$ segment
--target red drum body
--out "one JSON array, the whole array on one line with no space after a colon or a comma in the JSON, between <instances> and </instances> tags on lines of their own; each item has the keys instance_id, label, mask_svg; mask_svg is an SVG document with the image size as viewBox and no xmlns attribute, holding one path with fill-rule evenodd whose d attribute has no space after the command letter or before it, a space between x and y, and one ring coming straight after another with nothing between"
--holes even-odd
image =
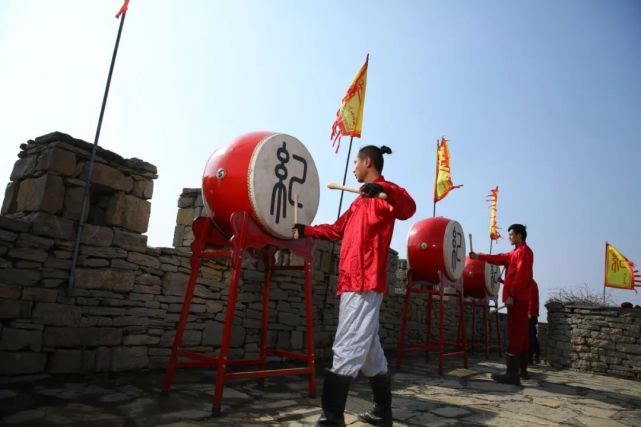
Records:
<instances>
[{"instance_id":1,"label":"red drum body","mask_svg":"<svg viewBox=\"0 0 641 427\"><path fill-rule=\"evenodd\" d=\"M319 201L319 178L315 164L308 150L298 139L286 134L269 132L255 132L238 137L229 144L216 149L207 162L203 176L202 187L203 199L215 223L231 237L233 233L230 222L231 214L238 211L247 211L268 234L280 239L291 239L294 220L294 206L296 195L298 195L298 223L311 224L317 212Z\"/></svg>"},{"instance_id":2,"label":"red drum body","mask_svg":"<svg viewBox=\"0 0 641 427\"><path fill-rule=\"evenodd\" d=\"M424 280L434 284L439 282L439 271L449 279L453 281L458 280L461 276L465 267L466 245L463 230L460 224L456 221L441 217L435 217L422 220L412 225L408 237L407 243L408 261L414 275L415 280Z\"/></svg>"},{"instance_id":3,"label":"red drum body","mask_svg":"<svg viewBox=\"0 0 641 427\"><path fill-rule=\"evenodd\" d=\"M499 268L484 261L471 259L467 256L463 275L464 295L475 298L497 297L500 285L499 281L500 273Z\"/></svg>"}]
</instances>

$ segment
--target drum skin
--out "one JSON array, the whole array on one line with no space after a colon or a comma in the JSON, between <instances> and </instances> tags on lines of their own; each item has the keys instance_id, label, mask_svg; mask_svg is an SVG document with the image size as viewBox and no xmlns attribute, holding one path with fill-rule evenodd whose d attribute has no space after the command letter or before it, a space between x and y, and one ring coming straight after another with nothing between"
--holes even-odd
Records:
<instances>
[{"instance_id":1,"label":"drum skin","mask_svg":"<svg viewBox=\"0 0 641 427\"><path fill-rule=\"evenodd\" d=\"M408 236L407 245L408 261L415 280L424 280L431 283L439 283L438 271L454 282L459 279L463 272L466 249L464 236L462 228L458 222L442 217L435 217L419 221L411 226Z\"/></svg>"},{"instance_id":2,"label":"drum skin","mask_svg":"<svg viewBox=\"0 0 641 427\"><path fill-rule=\"evenodd\" d=\"M265 131L245 134L235 139L230 143L215 150L208 160L203 174L202 187L203 200L217 226L229 236L234 234L229 220L233 212L247 211L264 231L279 239L292 239L291 229L294 223L294 205L293 192L299 195L298 223L308 224L312 222L318 209L319 197L319 184L318 173L310 154L301 142L289 135Z\"/></svg>"},{"instance_id":3,"label":"drum skin","mask_svg":"<svg viewBox=\"0 0 641 427\"><path fill-rule=\"evenodd\" d=\"M500 284L498 281L500 274L499 267L477 259L475 261L467 256L463 276L464 292L465 296L476 298L484 298L488 297L493 298L498 295Z\"/></svg>"}]
</instances>

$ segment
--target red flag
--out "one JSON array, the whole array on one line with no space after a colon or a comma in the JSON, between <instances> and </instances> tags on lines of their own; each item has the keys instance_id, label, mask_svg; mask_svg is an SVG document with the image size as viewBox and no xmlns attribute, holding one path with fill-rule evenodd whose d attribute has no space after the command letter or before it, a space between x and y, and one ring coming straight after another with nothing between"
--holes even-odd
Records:
<instances>
[{"instance_id":1,"label":"red flag","mask_svg":"<svg viewBox=\"0 0 641 427\"><path fill-rule=\"evenodd\" d=\"M128 8L129 0L124 0L124 2L117 15L114 17L119 18L120 18L121 15L127 12Z\"/></svg>"}]
</instances>

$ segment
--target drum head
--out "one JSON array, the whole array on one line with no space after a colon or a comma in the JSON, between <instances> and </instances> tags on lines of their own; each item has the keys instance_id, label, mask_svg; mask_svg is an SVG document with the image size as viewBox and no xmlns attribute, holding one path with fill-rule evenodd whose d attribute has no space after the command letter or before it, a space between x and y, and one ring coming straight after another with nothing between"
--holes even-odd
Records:
<instances>
[{"instance_id":1,"label":"drum head","mask_svg":"<svg viewBox=\"0 0 641 427\"><path fill-rule=\"evenodd\" d=\"M500 285L499 281L500 275L500 270L498 266L487 263L485 265L485 283L488 295L495 298L498 294Z\"/></svg>"},{"instance_id":2,"label":"drum head","mask_svg":"<svg viewBox=\"0 0 641 427\"><path fill-rule=\"evenodd\" d=\"M298 139L286 134L274 134L267 137L257 145L253 152L248 171L249 198L256 217L265 230L277 238L286 239L292 239L292 228L295 222L294 207L296 195L298 195L298 223L309 224L313 222L318 208L320 191L318 172L314 162L308 150Z\"/></svg>"},{"instance_id":3,"label":"drum head","mask_svg":"<svg viewBox=\"0 0 641 427\"><path fill-rule=\"evenodd\" d=\"M444 235L443 250L443 257L447 276L451 280L458 280L461 276L465 268L466 250L466 243L462 227L457 221L451 220L447 225Z\"/></svg>"}]
</instances>

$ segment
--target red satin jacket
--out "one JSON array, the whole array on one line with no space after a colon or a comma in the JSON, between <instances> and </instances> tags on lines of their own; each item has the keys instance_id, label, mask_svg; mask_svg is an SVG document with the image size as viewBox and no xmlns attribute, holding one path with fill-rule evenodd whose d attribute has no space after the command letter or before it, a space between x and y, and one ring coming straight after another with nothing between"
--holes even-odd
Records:
<instances>
[{"instance_id":1,"label":"red satin jacket","mask_svg":"<svg viewBox=\"0 0 641 427\"><path fill-rule=\"evenodd\" d=\"M388 252L396 219L405 220L409 218L415 213L416 207L415 202L406 190L391 182L386 181L382 176L373 181L382 187L387 196L387 200L360 196L352 203L347 211L333 224L326 224L314 226L306 226L304 232L305 236L332 241L342 240L339 263L339 274L337 288L337 296L344 292L362 292L371 291L386 293Z\"/></svg>"},{"instance_id":2,"label":"red satin jacket","mask_svg":"<svg viewBox=\"0 0 641 427\"><path fill-rule=\"evenodd\" d=\"M503 303L510 297L518 300L529 301L531 294L531 284L533 280L533 252L524 241L516 247L512 252L493 255L479 254L478 259L482 260L495 265L502 265L506 267L506 273L502 296Z\"/></svg>"},{"instance_id":3,"label":"red satin jacket","mask_svg":"<svg viewBox=\"0 0 641 427\"><path fill-rule=\"evenodd\" d=\"M539 292L537 283L533 280L531 284L530 291L530 295L528 313L528 317L539 317Z\"/></svg>"}]
</instances>

